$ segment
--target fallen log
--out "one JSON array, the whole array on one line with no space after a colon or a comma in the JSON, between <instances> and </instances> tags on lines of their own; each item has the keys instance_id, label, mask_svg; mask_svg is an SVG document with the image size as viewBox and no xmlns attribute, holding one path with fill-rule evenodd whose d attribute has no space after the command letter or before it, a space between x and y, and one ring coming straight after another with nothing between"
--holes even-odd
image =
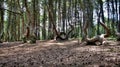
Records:
<instances>
[{"instance_id":1,"label":"fallen log","mask_svg":"<svg viewBox=\"0 0 120 67\"><path fill-rule=\"evenodd\" d=\"M102 22L99 23L102 25L106 32L107 33L99 35L92 37L94 38L85 38L86 43L87 41L86 45L100 45L104 44L104 43L107 39L105 38L110 36L110 29Z\"/></svg>"}]
</instances>

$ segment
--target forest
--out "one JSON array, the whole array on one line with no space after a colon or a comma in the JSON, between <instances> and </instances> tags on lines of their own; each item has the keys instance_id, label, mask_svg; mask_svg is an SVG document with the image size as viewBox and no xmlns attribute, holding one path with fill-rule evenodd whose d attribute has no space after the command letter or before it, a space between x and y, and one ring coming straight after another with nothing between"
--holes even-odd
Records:
<instances>
[{"instance_id":1,"label":"forest","mask_svg":"<svg viewBox=\"0 0 120 67\"><path fill-rule=\"evenodd\" d=\"M120 67L120 1L118 0L0 0L0 67Z\"/></svg>"}]
</instances>

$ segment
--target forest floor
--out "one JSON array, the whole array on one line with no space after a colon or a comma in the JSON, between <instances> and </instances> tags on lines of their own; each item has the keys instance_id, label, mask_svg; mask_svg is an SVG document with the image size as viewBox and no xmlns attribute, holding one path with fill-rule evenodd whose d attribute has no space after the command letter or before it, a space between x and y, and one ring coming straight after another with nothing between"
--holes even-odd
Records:
<instances>
[{"instance_id":1,"label":"forest floor","mask_svg":"<svg viewBox=\"0 0 120 67\"><path fill-rule=\"evenodd\" d=\"M116 42L114 41L110 43L114 43L112 45L106 44L108 45L102 45L98 46L92 45L84 45L80 43L78 43L78 40L72 40L61 42L60 42L53 40L49 40L45 41L37 41L37 43L36 44L32 44L24 43L24 44L20 42L5 42L0 44L0 67L120 67L120 42Z\"/></svg>"}]
</instances>

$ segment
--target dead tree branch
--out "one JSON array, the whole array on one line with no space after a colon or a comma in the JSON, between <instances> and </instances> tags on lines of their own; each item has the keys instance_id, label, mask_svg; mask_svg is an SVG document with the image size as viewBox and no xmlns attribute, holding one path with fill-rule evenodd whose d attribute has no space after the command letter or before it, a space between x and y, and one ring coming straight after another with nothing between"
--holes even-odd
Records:
<instances>
[{"instance_id":1,"label":"dead tree branch","mask_svg":"<svg viewBox=\"0 0 120 67\"><path fill-rule=\"evenodd\" d=\"M87 38L86 40L87 44L92 43L93 44L94 43L95 45L96 42L100 42L100 44L103 44L103 41L106 40L105 38L110 36L110 29L102 22L100 22L101 26L105 29L106 33L104 34L98 35L92 38Z\"/></svg>"},{"instance_id":2,"label":"dead tree branch","mask_svg":"<svg viewBox=\"0 0 120 67\"><path fill-rule=\"evenodd\" d=\"M16 12L2 7L0 7L0 10L5 10L14 14L16 14L23 15L19 12Z\"/></svg>"}]
</instances>

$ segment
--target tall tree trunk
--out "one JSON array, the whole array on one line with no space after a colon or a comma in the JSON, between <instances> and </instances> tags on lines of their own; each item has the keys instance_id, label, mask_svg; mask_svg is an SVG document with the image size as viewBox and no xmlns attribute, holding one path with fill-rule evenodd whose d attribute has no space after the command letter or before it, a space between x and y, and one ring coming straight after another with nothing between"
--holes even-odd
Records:
<instances>
[{"instance_id":1,"label":"tall tree trunk","mask_svg":"<svg viewBox=\"0 0 120 67\"><path fill-rule=\"evenodd\" d=\"M1 15L0 20L0 43L2 38L3 38L4 28L4 15L3 4L4 0L2 2L1 0L0 7L0 17Z\"/></svg>"},{"instance_id":2,"label":"tall tree trunk","mask_svg":"<svg viewBox=\"0 0 120 67\"><path fill-rule=\"evenodd\" d=\"M43 17L43 22L42 35L43 36L42 39L45 40L46 38L46 18L47 20L46 15L46 9L44 4L44 8Z\"/></svg>"},{"instance_id":3,"label":"tall tree trunk","mask_svg":"<svg viewBox=\"0 0 120 67\"><path fill-rule=\"evenodd\" d=\"M48 26L49 24L48 29L48 33L49 31L48 36L49 38L47 39L53 39L54 37L54 33L58 33L57 32L54 28L53 30L54 25L56 29L56 25L53 23L55 23L53 17L53 0L50 1L49 0L47 5L46 5L48 10L49 18L49 22ZM52 33L52 31L53 31L53 32Z\"/></svg>"},{"instance_id":4,"label":"tall tree trunk","mask_svg":"<svg viewBox=\"0 0 120 67\"><path fill-rule=\"evenodd\" d=\"M35 21L34 23L35 20L33 19L35 19L33 14L32 16L32 11L31 13L28 7L28 0L24 0L26 10L28 19L29 21L28 25L30 28L30 34L33 35L34 33L35 25ZM34 2L33 5L34 7ZM33 10L34 12L34 9Z\"/></svg>"},{"instance_id":5,"label":"tall tree trunk","mask_svg":"<svg viewBox=\"0 0 120 67\"><path fill-rule=\"evenodd\" d=\"M49 9L47 4L47 8L49 13L49 21L50 21L52 26L52 30L54 33L53 32L54 36L52 37L57 37L55 36L59 35L59 33L56 28L56 23L55 25L56 22L54 18L54 14L53 5L53 1L51 1L53 0L49 1Z\"/></svg>"},{"instance_id":6,"label":"tall tree trunk","mask_svg":"<svg viewBox=\"0 0 120 67\"><path fill-rule=\"evenodd\" d=\"M112 23L111 21L112 33L114 36L115 32L115 28L114 27L115 23L114 20L115 22L114 16L115 12L114 8L115 10L114 5L114 0L111 1L112 7Z\"/></svg>"},{"instance_id":7,"label":"tall tree trunk","mask_svg":"<svg viewBox=\"0 0 120 67\"><path fill-rule=\"evenodd\" d=\"M100 5L100 9L102 20L102 22L106 23L105 22L104 16L103 5L103 1L101 0L99 0Z\"/></svg>"},{"instance_id":8,"label":"tall tree trunk","mask_svg":"<svg viewBox=\"0 0 120 67\"><path fill-rule=\"evenodd\" d=\"M35 0L31 1L33 2L32 7L33 5L33 12L32 10L30 11L28 7L28 0L24 0L24 4L26 9L27 15L28 21L29 19L28 27L26 28L30 29L30 30L29 34L30 33L29 37L24 36L23 38L24 43L25 42L27 41L25 41L24 40L26 40L26 38L30 40L30 43L36 43L35 29L35 24L36 22L35 19L36 21L35 16L35 10L36 12L35 7L36 9L35 4ZM29 33L24 33L27 34Z\"/></svg>"},{"instance_id":9,"label":"tall tree trunk","mask_svg":"<svg viewBox=\"0 0 120 67\"><path fill-rule=\"evenodd\" d=\"M109 0L107 0L107 9L108 17L107 21L107 25L110 29L110 24L109 20L110 22L109 18L110 14L109 16L110 12L110 11L109 7L110 9Z\"/></svg>"},{"instance_id":10,"label":"tall tree trunk","mask_svg":"<svg viewBox=\"0 0 120 67\"><path fill-rule=\"evenodd\" d=\"M62 13L62 24L63 28L62 26L62 31L65 32L65 25L66 13L66 0L61 1L63 2L63 6Z\"/></svg>"}]
</instances>

